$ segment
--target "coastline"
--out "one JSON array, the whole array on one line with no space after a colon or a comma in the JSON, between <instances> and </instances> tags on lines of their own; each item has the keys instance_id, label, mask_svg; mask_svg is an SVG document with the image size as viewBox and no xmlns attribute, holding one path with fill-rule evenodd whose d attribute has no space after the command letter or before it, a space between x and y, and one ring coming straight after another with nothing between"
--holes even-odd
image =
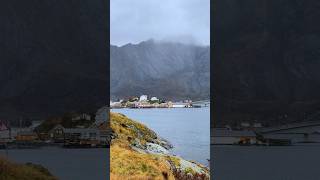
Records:
<instances>
[{"instance_id":1,"label":"coastline","mask_svg":"<svg viewBox=\"0 0 320 180\"><path fill-rule=\"evenodd\" d=\"M164 178L171 179L210 179L209 168L202 165L196 162L186 160L178 156L175 156L169 153L169 149L173 148L169 142L160 137L153 131L144 125L128 118L125 115L117 113L110 113L110 118L112 133L112 139L110 148L111 152L111 160L110 164L111 176L116 179L126 178L129 176L139 175L140 176L135 178L147 178L160 179ZM123 166L119 166L120 163Z\"/></svg>"}]
</instances>

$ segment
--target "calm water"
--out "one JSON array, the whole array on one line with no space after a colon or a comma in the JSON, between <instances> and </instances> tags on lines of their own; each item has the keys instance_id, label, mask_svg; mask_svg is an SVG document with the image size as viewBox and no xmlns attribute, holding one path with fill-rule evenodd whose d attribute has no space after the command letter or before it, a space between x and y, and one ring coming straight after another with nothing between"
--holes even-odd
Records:
<instances>
[{"instance_id":1,"label":"calm water","mask_svg":"<svg viewBox=\"0 0 320 180\"><path fill-rule=\"evenodd\" d=\"M297 146L275 147L259 147L253 146L249 147L239 146L212 146L211 156L213 160L213 179L220 180L320 180L320 174L319 166L320 162L320 145L309 145L307 146Z\"/></svg>"},{"instance_id":2,"label":"calm water","mask_svg":"<svg viewBox=\"0 0 320 180\"><path fill-rule=\"evenodd\" d=\"M39 164L45 167L55 176L62 180L107 180L108 163L108 155L109 149L66 149L56 148L52 148L34 149L13 150L9 150L8 154L10 159L14 161L23 163L30 162L34 163ZM5 150L0 150L0 155L6 155Z\"/></svg>"},{"instance_id":3,"label":"calm water","mask_svg":"<svg viewBox=\"0 0 320 180\"><path fill-rule=\"evenodd\" d=\"M172 143L174 147L171 152L188 160L194 160L203 164L208 165L207 159L210 159L210 108L182 108L160 109L154 109L112 109L111 112L120 112L128 117L140 122L146 125L153 130L160 136L166 139Z\"/></svg>"}]
</instances>

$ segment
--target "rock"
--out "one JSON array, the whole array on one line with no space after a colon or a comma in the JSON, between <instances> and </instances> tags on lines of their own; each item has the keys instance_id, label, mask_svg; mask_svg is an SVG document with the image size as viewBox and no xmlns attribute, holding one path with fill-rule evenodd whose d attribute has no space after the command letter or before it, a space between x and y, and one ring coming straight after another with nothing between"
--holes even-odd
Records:
<instances>
[{"instance_id":1,"label":"rock","mask_svg":"<svg viewBox=\"0 0 320 180\"><path fill-rule=\"evenodd\" d=\"M150 143L146 143L146 150L148 153L157 154L169 154L169 151L165 148L164 147L159 145L160 144Z\"/></svg>"},{"instance_id":2,"label":"rock","mask_svg":"<svg viewBox=\"0 0 320 180\"><path fill-rule=\"evenodd\" d=\"M186 171L186 170L190 169L194 172L198 174L204 174L209 176L208 172L206 171L204 167L202 167L199 165L193 162L188 161L183 159L180 159L180 167L179 167L182 171Z\"/></svg>"},{"instance_id":3,"label":"rock","mask_svg":"<svg viewBox=\"0 0 320 180\"><path fill-rule=\"evenodd\" d=\"M144 150L147 148L145 146L141 144L140 140L136 138L136 140L135 138L132 142L131 140L131 145L135 147L140 149Z\"/></svg>"}]
</instances>

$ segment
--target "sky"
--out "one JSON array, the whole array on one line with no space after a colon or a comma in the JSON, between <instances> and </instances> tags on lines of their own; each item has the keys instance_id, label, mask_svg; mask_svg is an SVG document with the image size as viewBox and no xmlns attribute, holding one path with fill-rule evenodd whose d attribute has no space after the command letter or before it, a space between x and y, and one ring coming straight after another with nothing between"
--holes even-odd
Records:
<instances>
[{"instance_id":1,"label":"sky","mask_svg":"<svg viewBox=\"0 0 320 180\"><path fill-rule=\"evenodd\" d=\"M130 43L136 44L142 41L152 39L157 40L190 43L202 45L210 45L210 0L111 0L110 3L110 23L111 29L110 40L112 45L117 45L119 46Z\"/></svg>"}]
</instances>

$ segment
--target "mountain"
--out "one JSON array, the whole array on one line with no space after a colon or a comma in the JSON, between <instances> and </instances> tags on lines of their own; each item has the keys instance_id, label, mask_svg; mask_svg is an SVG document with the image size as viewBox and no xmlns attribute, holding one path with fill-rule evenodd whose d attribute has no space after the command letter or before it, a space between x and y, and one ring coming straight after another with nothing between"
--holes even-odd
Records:
<instances>
[{"instance_id":1,"label":"mountain","mask_svg":"<svg viewBox=\"0 0 320 180\"><path fill-rule=\"evenodd\" d=\"M214 121L215 125L238 124L242 121L259 121L270 125L281 124L296 121L304 121L308 117L320 110L320 33L320 23L315 23L315 19L319 19L320 15L318 8L320 4L317 0L306 1L290 0L264 0L260 1L248 0L243 1L233 0L215 2L213 19L215 23L214 30L215 48L213 58L213 86L215 106Z\"/></svg>"},{"instance_id":2,"label":"mountain","mask_svg":"<svg viewBox=\"0 0 320 180\"><path fill-rule=\"evenodd\" d=\"M16 120L19 116L33 118L43 118L61 113L77 110L95 110L107 103L109 79L107 71L108 54L106 53L107 47L108 21L104 6L105 4L98 0L94 0L89 2L84 0L74 1L0 1L1 20L0 31L0 119Z\"/></svg>"},{"instance_id":3,"label":"mountain","mask_svg":"<svg viewBox=\"0 0 320 180\"><path fill-rule=\"evenodd\" d=\"M190 98L195 100L209 98L210 76L210 50L209 46L200 46L169 42L162 42L153 40L149 40L136 44L127 44L120 47L111 45L110 54L110 59L111 95L111 99L123 98L130 96L138 96L144 94L172 100L180 100Z\"/></svg>"}]
</instances>

